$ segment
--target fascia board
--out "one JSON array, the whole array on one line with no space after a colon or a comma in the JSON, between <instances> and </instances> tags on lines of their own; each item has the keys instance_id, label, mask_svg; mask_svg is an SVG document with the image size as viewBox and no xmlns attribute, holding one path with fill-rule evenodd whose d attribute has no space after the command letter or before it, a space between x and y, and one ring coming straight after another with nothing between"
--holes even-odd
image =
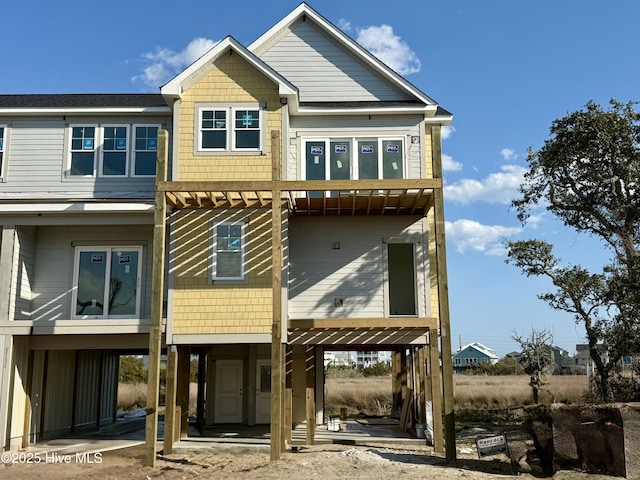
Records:
<instances>
[{"instance_id":1,"label":"fascia board","mask_svg":"<svg viewBox=\"0 0 640 480\"><path fill-rule=\"evenodd\" d=\"M279 94L284 96L297 95L297 88L239 43L232 36L228 36L211 49L161 88L161 93L166 97L180 97L182 93L182 83L193 73L208 63L212 62L220 56L230 49L236 54L240 55L243 59L279 86Z\"/></svg>"}]
</instances>

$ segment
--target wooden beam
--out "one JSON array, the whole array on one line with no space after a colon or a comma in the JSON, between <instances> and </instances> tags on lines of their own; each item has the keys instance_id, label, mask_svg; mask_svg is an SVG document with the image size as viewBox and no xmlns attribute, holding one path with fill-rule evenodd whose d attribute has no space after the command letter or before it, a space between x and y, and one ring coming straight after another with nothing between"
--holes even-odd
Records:
<instances>
[{"instance_id":1,"label":"wooden beam","mask_svg":"<svg viewBox=\"0 0 640 480\"><path fill-rule=\"evenodd\" d=\"M198 193L196 192L189 192L190 196L191 196L195 203L198 207L202 207L202 202Z\"/></svg>"},{"instance_id":2,"label":"wooden beam","mask_svg":"<svg viewBox=\"0 0 640 480\"><path fill-rule=\"evenodd\" d=\"M438 305L439 311L442 363L444 425L445 431L446 458L451 461L456 460L454 407L452 354L450 330L450 318L446 256L445 226L444 213L444 202L442 188L433 191L434 199L434 211L436 254L438 293ZM432 146L433 172L434 177L442 179L441 126L431 126Z\"/></svg>"},{"instance_id":3,"label":"wooden beam","mask_svg":"<svg viewBox=\"0 0 640 480\"><path fill-rule=\"evenodd\" d=\"M157 190L162 192L217 191L261 191L265 192L271 191L273 186L282 191L320 191L343 190L381 190L442 189L443 182L441 178L421 179L397 179L333 180L277 180L275 186L272 181L258 181L254 180L238 181L161 181L157 182Z\"/></svg>"},{"instance_id":4,"label":"wooden beam","mask_svg":"<svg viewBox=\"0 0 640 480\"><path fill-rule=\"evenodd\" d=\"M206 194L210 201L213 203L214 207L218 207L220 203L217 199L216 195L211 191L207 191Z\"/></svg>"},{"instance_id":5,"label":"wooden beam","mask_svg":"<svg viewBox=\"0 0 640 480\"><path fill-rule=\"evenodd\" d=\"M166 220L166 202L164 192L156 189L155 202L152 260L152 269L151 322L149 337L149 358L146 406L145 443L145 465L155 467L156 459L156 444L158 429L158 404L160 376L160 356L161 352L164 281L164 260ZM166 181L167 176L168 140L168 132L163 129L158 130L156 176L158 182Z\"/></svg>"},{"instance_id":6,"label":"wooden beam","mask_svg":"<svg viewBox=\"0 0 640 480\"><path fill-rule=\"evenodd\" d=\"M288 328L298 330L332 329L355 330L372 330L381 329L385 330L410 329L437 329L437 319L430 317L403 317L379 318L375 317L373 318L333 318L311 319L290 319L288 322Z\"/></svg>"},{"instance_id":7,"label":"wooden beam","mask_svg":"<svg viewBox=\"0 0 640 480\"><path fill-rule=\"evenodd\" d=\"M281 191L278 186L281 175L281 167L280 132L274 129L271 134L272 178L273 182L270 186L272 193L272 293L272 333L271 356L271 380L272 384L271 397L270 442L270 456L271 460L281 459L283 439L283 402L285 380L284 369L284 351L282 333L282 265L283 260L282 245L282 217L281 202L276 200L281 199Z\"/></svg>"},{"instance_id":8,"label":"wooden beam","mask_svg":"<svg viewBox=\"0 0 640 480\"><path fill-rule=\"evenodd\" d=\"M315 346L307 346L305 352L305 371L306 377L305 400L306 424L306 445L314 445L316 421L315 400L315 364L316 360L315 353Z\"/></svg>"},{"instance_id":9,"label":"wooden beam","mask_svg":"<svg viewBox=\"0 0 640 480\"><path fill-rule=\"evenodd\" d=\"M432 393L433 422L434 434L434 448L435 452L441 454L445 451L442 433L443 431L443 395L440 365L441 361L438 349L438 341L437 336L435 332L429 334L429 368L431 381ZM444 439L448 442L450 440Z\"/></svg>"},{"instance_id":10,"label":"wooden beam","mask_svg":"<svg viewBox=\"0 0 640 480\"><path fill-rule=\"evenodd\" d=\"M223 194L232 208L236 206L239 203L241 203L237 200L233 199L233 198L231 194L233 193L228 191L222 191Z\"/></svg>"},{"instance_id":11,"label":"wooden beam","mask_svg":"<svg viewBox=\"0 0 640 480\"><path fill-rule=\"evenodd\" d=\"M166 391L165 402L164 430L163 445L163 454L167 455L172 453L175 436L175 432L178 427L176 423L177 384L177 349L175 345L171 345L167 349Z\"/></svg>"},{"instance_id":12,"label":"wooden beam","mask_svg":"<svg viewBox=\"0 0 640 480\"><path fill-rule=\"evenodd\" d=\"M423 195L424 191L424 189L420 189L418 193L415 197L413 203L411 207L411 214L415 214L417 207L418 203L420 199Z\"/></svg>"},{"instance_id":13,"label":"wooden beam","mask_svg":"<svg viewBox=\"0 0 640 480\"><path fill-rule=\"evenodd\" d=\"M176 437L174 437L176 441L187 437L188 431L189 403L189 396L191 367L190 350L190 346L178 346L178 373L177 396L177 403L180 407L180 422L176 429Z\"/></svg>"},{"instance_id":14,"label":"wooden beam","mask_svg":"<svg viewBox=\"0 0 640 480\"><path fill-rule=\"evenodd\" d=\"M396 412L399 414L400 410L402 406L402 396L401 373L401 363L400 350L396 349L392 354L392 412Z\"/></svg>"}]
</instances>

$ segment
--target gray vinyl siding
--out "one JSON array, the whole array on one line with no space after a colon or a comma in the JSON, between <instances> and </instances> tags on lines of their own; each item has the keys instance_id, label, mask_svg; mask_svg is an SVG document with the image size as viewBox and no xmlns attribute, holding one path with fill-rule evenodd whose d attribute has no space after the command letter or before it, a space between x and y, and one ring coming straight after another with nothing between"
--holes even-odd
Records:
<instances>
[{"instance_id":1,"label":"gray vinyl siding","mask_svg":"<svg viewBox=\"0 0 640 480\"><path fill-rule=\"evenodd\" d=\"M32 290L34 282L35 253L36 249L36 227L21 226L16 229L17 233L16 238L16 253L14 256L14 262L12 280L13 285L12 290L15 294L14 313L13 319L18 320L30 320L32 308Z\"/></svg>"},{"instance_id":2,"label":"gray vinyl siding","mask_svg":"<svg viewBox=\"0 0 640 480\"><path fill-rule=\"evenodd\" d=\"M136 245L146 242L143 246L142 273L142 280L144 287L141 300L141 318L150 318L151 284L152 226L107 226L103 227L81 226L38 226L35 282L32 320L46 324L61 320L67 320L71 318L70 306L73 283L74 255L75 251L72 242L78 245L87 245L114 246L127 244Z\"/></svg>"},{"instance_id":3,"label":"gray vinyl siding","mask_svg":"<svg viewBox=\"0 0 640 480\"><path fill-rule=\"evenodd\" d=\"M86 350L78 351L75 396L75 427L97 425L99 415L99 424L112 423L116 408L116 397L119 357L117 353L105 350Z\"/></svg>"},{"instance_id":4,"label":"gray vinyl siding","mask_svg":"<svg viewBox=\"0 0 640 480\"><path fill-rule=\"evenodd\" d=\"M310 22L304 21L293 26L292 30L285 35L265 52L261 54L260 58L298 88L300 93L300 102L328 101L392 101L407 100L408 96L402 94L379 76L375 74L357 57L348 52L324 34Z\"/></svg>"},{"instance_id":5,"label":"gray vinyl siding","mask_svg":"<svg viewBox=\"0 0 640 480\"><path fill-rule=\"evenodd\" d=\"M303 152L302 141L317 138L360 138L399 137L404 138L407 172L405 178L422 178L426 176L424 156L424 139L421 133L421 124L423 117L418 115L366 116L334 116L292 117L290 125L290 138L298 141L289 142L286 170L287 179L296 179L300 177ZM418 143L412 143L412 137L418 137Z\"/></svg>"},{"instance_id":6,"label":"gray vinyl siding","mask_svg":"<svg viewBox=\"0 0 640 480\"><path fill-rule=\"evenodd\" d=\"M291 220L289 231L290 246L289 289L289 317L293 319L345 317L385 317L384 254L385 245L382 240L390 237L408 239L416 243L426 244L426 234L423 230L423 222L417 217L296 217ZM423 276L417 283L424 286L428 264L424 251L417 259L418 272ZM419 311L428 312L427 292L422 286L417 292ZM343 307L333 306L336 298L343 298ZM332 243L340 243L340 249L332 249Z\"/></svg>"},{"instance_id":7,"label":"gray vinyl siding","mask_svg":"<svg viewBox=\"0 0 640 480\"><path fill-rule=\"evenodd\" d=\"M70 178L65 175L68 164L68 125L97 124L149 124L166 125L167 119L163 117L153 118L130 117L86 118L71 118L67 116L66 121L58 120L36 120L20 119L9 122L11 133L4 160L6 167L4 181L0 183L0 199L74 199L123 199L149 199L154 197L155 178L134 177L120 178L106 178L97 176L88 178ZM96 161L96 169L99 169L99 157ZM130 137L131 146L134 139Z\"/></svg>"},{"instance_id":8,"label":"gray vinyl siding","mask_svg":"<svg viewBox=\"0 0 640 480\"><path fill-rule=\"evenodd\" d=\"M59 432L69 431L72 423L74 374L75 366L75 351L51 350L47 352L48 356L45 367L46 371L44 387L43 422L43 429L41 433L45 436Z\"/></svg>"}]
</instances>

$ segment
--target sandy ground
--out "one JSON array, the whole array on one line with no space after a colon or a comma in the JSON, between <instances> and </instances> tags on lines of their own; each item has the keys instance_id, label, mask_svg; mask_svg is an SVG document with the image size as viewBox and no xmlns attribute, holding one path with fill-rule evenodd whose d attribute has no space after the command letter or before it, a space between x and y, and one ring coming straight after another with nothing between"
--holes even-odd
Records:
<instances>
[{"instance_id":1,"label":"sandy ground","mask_svg":"<svg viewBox=\"0 0 640 480\"><path fill-rule=\"evenodd\" d=\"M60 479L137 479L148 480L157 478L170 479L252 479L363 478L370 479L417 478L434 480L449 479L484 480L514 477L510 464L505 457L491 457L480 460L473 451L461 444L458 459L455 465L448 464L443 457L435 455L429 446L388 445L362 446L328 445L303 447L297 452L286 452L281 460L270 462L268 447L232 448L219 445L211 448L188 451L181 451L177 454L159 458L155 468L144 467L144 450L142 445L119 450L110 451L88 458L95 463L82 463L73 456L58 458L40 458L40 463L25 464L26 459L17 459L12 463L7 463L5 457L0 468L0 476L3 480ZM615 477L588 474L577 472L557 472L553 480L614 480ZM536 478L522 473L518 479L531 479Z\"/></svg>"}]
</instances>

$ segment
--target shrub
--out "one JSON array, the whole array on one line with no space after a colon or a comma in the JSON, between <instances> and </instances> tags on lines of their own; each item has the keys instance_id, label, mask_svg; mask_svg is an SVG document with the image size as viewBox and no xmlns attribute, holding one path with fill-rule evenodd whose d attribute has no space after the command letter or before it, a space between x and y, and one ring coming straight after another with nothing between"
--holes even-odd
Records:
<instances>
[{"instance_id":1,"label":"shrub","mask_svg":"<svg viewBox=\"0 0 640 480\"><path fill-rule=\"evenodd\" d=\"M370 366L363 368L361 372L364 377L368 377L387 376L391 374L391 366L386 363L377 363Z\"/></svg>"},{"instance_id":2,"label":"shrub","mask_svg":"<svg viewBox=\"0 0 640 480\"><path fill-rule=\"evenodd\" d=\"M331 365L325 368L325 374L327 378L349 378L362 377L362 373L360 371L356 370L354 365Z\"/></svg>"},{"instance_id":3,"label":"shrub","mask_svg":"<svg viewBox=\"0 0 640 480\"><path fill-rule=\"evenodd\" d=\"M147 375L143 359L135 356L125 355L120 357L119 376L119 382L131 384L146 383Z\"/></svg>"}]
</instances>

